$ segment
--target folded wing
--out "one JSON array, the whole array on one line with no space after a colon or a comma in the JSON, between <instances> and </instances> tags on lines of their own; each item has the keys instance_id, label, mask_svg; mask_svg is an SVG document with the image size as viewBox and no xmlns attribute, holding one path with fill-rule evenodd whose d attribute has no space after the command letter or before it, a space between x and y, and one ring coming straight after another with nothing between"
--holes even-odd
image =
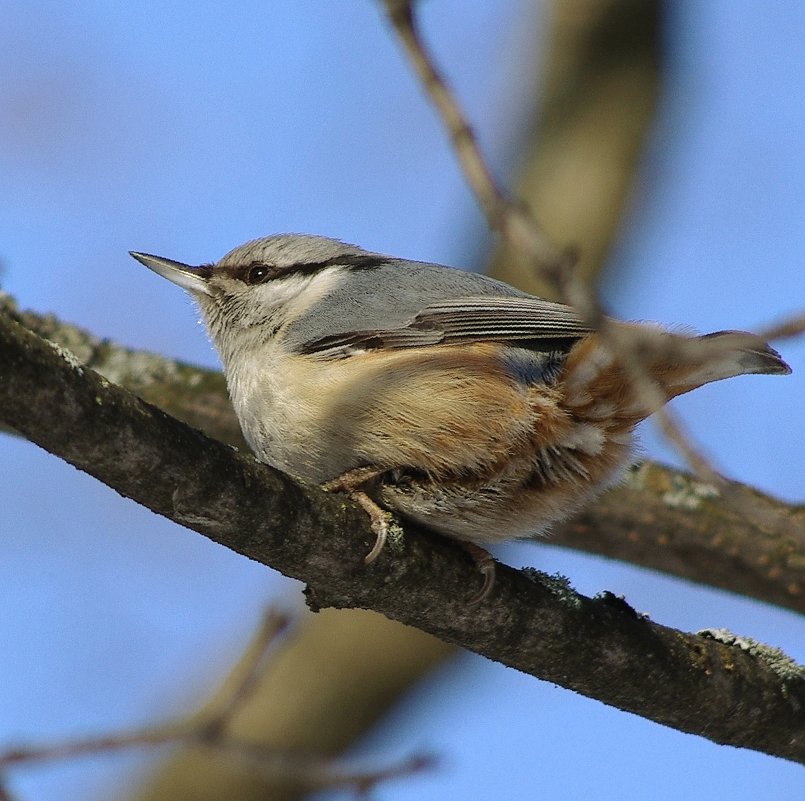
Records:
<instances>
[{"instance_id":1,"label":"folded wing","mask_svg":"<svg viewBox=\"0 0 805 801\"><path fill-rule=\"evenodd\" d=\"M335 358L344 357L357 350L410 348L441 344L455 344L484 341L498 341L515 342L542 350L569 347L571 343L592 331L571 307L531 296L496 297L492 296L478 296L439 301L426 306L402 326L347 331L307 341L301 348L302 352Z\"/></svg>"}]
</instances>

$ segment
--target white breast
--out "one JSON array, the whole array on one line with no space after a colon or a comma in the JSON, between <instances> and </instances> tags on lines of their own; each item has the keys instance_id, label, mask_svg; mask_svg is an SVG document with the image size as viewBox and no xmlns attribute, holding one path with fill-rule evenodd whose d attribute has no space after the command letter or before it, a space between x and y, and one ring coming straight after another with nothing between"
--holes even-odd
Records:
<instances>
[{"instance_id":1,"label":"white breast","mask_svg":"<svg viewBox=\"0 0 805 801\"><path fill-rule=\"evenodd\" d=\"M302 479L318 483L332 479L359 464L356 456L338 434L338 422L327 412L330 408L329 399L343 382L342 361L320 361L311 357L288 355L274 340L261 347L257 369L239 369L236 358L226 371L230 395L245 438L260 460Z\"/></svg>"},{"instance_id":2,"label":"white breast","mask_svg":"<svg viewBox=\"0 0 805 801\"><path fill-rule=\"evenodd\" d=\"M327 268L317 273L292 275L255 287L240 314L249 319L249 304L254 304L256 317L265 316L266 310L271 312L264 326L231 327L209 324L210 332L223 361L231 400L245 437L259 459L303 479L320 482L333 478L351 467L349 451L333 441L338 434L327 414L328 387L343 381L339 361L325 361L289 353L282 343L282 328L287 321L298 318L344 278L344 271L337 268Z\"/></svg>"}]
</instances>

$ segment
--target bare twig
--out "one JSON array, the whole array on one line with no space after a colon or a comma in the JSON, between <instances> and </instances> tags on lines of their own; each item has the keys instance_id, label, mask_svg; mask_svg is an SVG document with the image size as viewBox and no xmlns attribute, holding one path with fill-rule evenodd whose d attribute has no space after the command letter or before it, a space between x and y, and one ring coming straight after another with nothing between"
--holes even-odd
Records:
<instances>
[{"instance_id":1,"label":"bare twig","mask_svg":"<svg viewBox=\"0 0 805 801\"><path fill-rule=\"evenodd\" d=\"M491 228L500 231L516 243L537 269L555 277L573 257L555 246L543 231L525 206L514 203L504 190L496 181L482 153L476 137L464 114L424 45L419 35L412 0L385 0L388 16L417 74L440 114L453 144L466 178L483 209Z\"/></svg>"},{"instance_id":2,"label":"bare twig","mask_svg":"<svg viewBox=\"0 0 805 801\"><path fill-rule=\"evenodd\" d=\"M272 777L291 781L316 790L327 788L352 788L363 794L379 783L420 772L433 766L434 759L423 754L379 770L351 770L331 759L286 752L263 744L236 739L227 731L232 718L254 690L277 638L289 625L288 617L275 612L268 612L252 647L251 659L243 667L243 675L219 709L209 714L161 726L40 746L12 748L0 753L0 772L24 764L84 757L127 749L168 745L203 746L247 763L251 768ZM0 801L10 796L0 783Z\"/></svg>"},{"instance_id":3,"label":"bare twig","mask_svg":"<svg viewBox=\"0 0 805 801\"><path fill-rule=\"evenodd\" d=\"M759 334L760 337L770 341L789 338L793 338L805 333L805 313L793 316L763 330Z\"/></svg>"},{"instance_id":4,"label":"bare twig","mask_svg":"<svg viewBox=\"0 0 805 801\"><path fill-rule=\"evenodd\" d=\"M194 729L185 724L176 724L167 726L79 739L71 739L64 742L38 746L10 748L0 754L0 769L8 769L25 763L55 761L138 747L148 747L183 741L193 737Z\"/></svg>"},{"instance_id":5,"label":"bare twig","mask_svg":"<svg viewBox=\"0 0 805 801\"><path fill-rule=\"evenodd\" d=\"M207 715L206 722L201 722L206 736L214 740L222 735L227 725L238 711L258 687L260 678L266 666L272 646L278 637L286 631L291 620L286 616L271 610L265 616L250 650L240 667L243 672L240 680L231 689L228 697L223 700L217 710Z\"/></svg>"},{"instance_id":6,"label":"bare twig","mask_svg":"<svg viewBox=\"0 0 805 801\"><path fill-rule=\"evenodd\" d=\"M578 311L600 335L619 360L638 397L646 407L654 410L655 420L664 436L675 446L698 476L703 480L720 487L724 481L709 461L693 443L693 438L684 429L681 422L665 405L666 398L658 382L652 377L648 368L647 342L642 342L637 330L615 325L605 313L591 286L582 281L574 270L569 269L557 274L558 282L557 288L566 301ZM665 347L682 350L684 346L695 346L702 350L713 345L668 338Z\"/></svg>"},{"instance_id":7,"label":"bare twig","mask_svg":"<svg viewBox=\"0 0 805 801\"><path fill-rule=\"evenodd\" d=\"M397 778L407 777L433 768L436 764L435 758L429 755L416 755L388 767L369 771L351 770L334 760L318 759L290 754L255 743L227 739L213 744L217 750L242 761L271 779L281 779L303 785L311 790L353 788L358 794L365 794L379 784ZM204 741L198 744L209 744Z\"/></svg>"},{"instance_id":8,"label":"bare twig","mask_svg":"<svg viewBox=\"0 0 805 801\"><path fill-rule=\"evenodd\" d=\"M211 737L203 726L183 724L63 742L49 745L11 749L0 754L0 769L6 769L25 764L78 758L140 747L152 747L164 745L196 745L203 746L247 763L254 769L271 777L294 781L312 789L353 787L357 792L365 792L382 782L415 774L433 768L436 760L430 755L416 755L396 764L376 770L350 770L334 760L288 753L258 743L236 740L229 736L217 735Z\"/></svg>"},{"instance_id":9,"label":"bare twig","mask_svg":"<svg viewBox=\"0 0 805 801\"><path fill-rule=\"evenodd\" d=\"M665 398L660 385L650 374L648 356L644 353L645 345L630 331L611 325L593 290L582 280L576 268L577 258L571 249L562 250L553 243L528 209L512 199L495 179L466 116L437 68L418 31L413 0L384 0L388 17L427 93L437 109L447 130L467 180L486 215L490 228L501 231L548 284L554 286L562 298L576 309L599 334L621 363L635 393L646 407L653 409L661 432L678 450L701 479L717 486L723 485L723 479L675 416L664 406ZM771 334L790 336L805 329L805 322L799 317Z\"/></svg>"}]
</instances>

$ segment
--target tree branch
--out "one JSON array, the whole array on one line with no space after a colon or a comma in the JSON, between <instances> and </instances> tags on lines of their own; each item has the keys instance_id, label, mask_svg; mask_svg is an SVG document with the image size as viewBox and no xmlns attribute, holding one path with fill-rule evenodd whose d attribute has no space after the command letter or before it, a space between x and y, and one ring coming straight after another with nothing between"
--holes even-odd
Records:
<instances>
[{"instance_id":1,"label":"tree branch","mask_svg":"<svg viewBox=\"0 0 805 801\"><path fill-rule=\"evenodd\" d=\"M11 296L0 291L0 311L38 335L70 351L82 364L91 368L112 382L125 387L135 394L167 411L180 420L206 432L215 438L238 447L247 447L229 400L224 375L218 371L208 370L146 351L125 348L106 339L102 339L84 329L62 321L52 315L43 315L28 311L20 311Z\"/></svg>"},{"instance_id":2,"label":"tree branch","mask_svg":"<svg viewBox=\"0 0 805 801\"><path fill-rule=\"evenodd\" d=\"M629 475L622 485L609 491L594 505L570 521L556 526L547 544L560 545L629 562L805 613L805 506L792 506L735 482L718 491L678 470L647 461ZM225 443L245 447L221 374L144 351L126 349L49 315L18 311L9 296L0 295L0 310L17 322L74 353L81 362L190 425ZM722 502L726 493L731 503Z\"/></svg>"},{"instance_id":3,"label":"tree branch","mask_svg":"<svg viewBox=\"0 0 805 801\"><path fill-rule=\"evenodd\" d=\"M745 747L805 763L805 674L796 667L743 648L654 624L608 593L592 600L574 592L565 580L499 566L494 595L478 608L466 604L480 580L472 562L457 545L406 525L404 543L397 551L391 546L368 568L361 561L373 538L365 515L354 505L296 481L192 429L81 365L73 356L0 314L0 419L36 443L141 504L240 553L308 583L309 602L314 606L370 608L502 663L663 724L719 742Z\"/></svg>"}]
</instances>

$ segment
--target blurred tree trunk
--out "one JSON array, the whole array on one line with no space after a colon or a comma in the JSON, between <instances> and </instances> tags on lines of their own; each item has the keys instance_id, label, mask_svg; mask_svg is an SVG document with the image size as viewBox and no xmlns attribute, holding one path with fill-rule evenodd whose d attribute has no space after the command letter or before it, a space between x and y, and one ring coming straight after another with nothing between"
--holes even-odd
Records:
<instances>
[{"instance_id":1,"label":"blurred tree trunk","mask_svg":"<svg viewBox=\"0 0 805 801\"><path fill-rule=\"evenodd\" d=\"M596 281L621 224L657 105L662 74L664 4L658 0L556 0L547 5L548 27L546 58L535 66L538 98L533 119L523 145L516 194L528 203L544 230L558 245L571 245L579 250L582 273L589 282ZM493 256L488 273L533 294L549 298L555 290L538 279L505 242Z\"/></svg>"},{"instance_id":2,"label":"blurred tree trunk","mask_svg":"<svg viewBox=\"0 0 805 801\"><path fill-rule=\"evenodd\" d=\"M594 281L616 236L655 109L661 77L663 3L659 0L554 0L546 5L533 41L544 41L548 50L544 63L534 65L536 76L532 84L534 115L523 152L516 192L530 204L540 222L557 243L579 246L586 278ZM327 612L308 618L268 672L260 690L234 721L233 731L240 737L312 753L339 754L356 741L411 685L443 661L454 650L427 635L371 613L356 611ZM131 801L217 801L222 798L288 800L300 797L304 791L244 771L241 767L193 749L184 749L164 762ZM548 295L504 244L493 258L490 270L495 276L536 294Z\"/></svg>"}]
</instances>

